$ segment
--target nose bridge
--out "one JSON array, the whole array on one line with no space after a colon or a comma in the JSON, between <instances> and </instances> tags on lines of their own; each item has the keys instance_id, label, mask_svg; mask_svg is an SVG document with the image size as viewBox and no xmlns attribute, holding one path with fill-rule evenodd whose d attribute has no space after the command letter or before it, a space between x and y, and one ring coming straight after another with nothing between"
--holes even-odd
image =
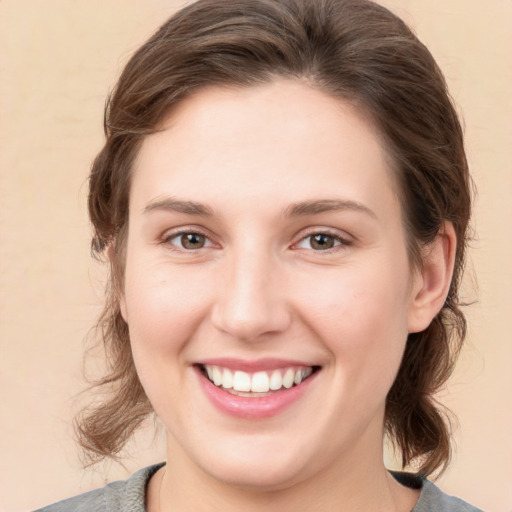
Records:
<instances>
[{"instance_id":1,"label":"nose bridge","mask_svg":"<svg viewBox=\"0 0 512 512\"><path fill-rule=\"evenodd\" d=\"M289 323L290 317L282 287L283 276L276 259L269 248L249 243L243 243L233 249L230 255L226 260L223 274L216 298L213 316L213 320L216 327L226 333L241 340L255 340L264 334L274 333L284 330Z\"/></svg>"}]
</instances>

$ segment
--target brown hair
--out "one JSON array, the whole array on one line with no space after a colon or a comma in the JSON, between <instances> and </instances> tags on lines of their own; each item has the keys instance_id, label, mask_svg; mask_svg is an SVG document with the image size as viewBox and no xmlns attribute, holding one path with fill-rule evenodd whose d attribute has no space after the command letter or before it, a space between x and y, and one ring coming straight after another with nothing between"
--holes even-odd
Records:
<instances>
[{"instance_id":1,"label":"brown hair","mask_svg":"<svg viewBox=\"0 0 512 512\"><path fill-rule=\"evenodd\" d=\"M420 247L434 240L445 220L453 223L457 238L454 275L444 307L424 332L410 334L400 370L387 398L384 429L401 453L403 465L415 463L423 475L445 467L450 457L450 426L433 397L449 377L465 336L465 319L459 307L458 291L464 264L470 212L470 183L460 123L447 91L445 80L429 51L400 19L386 9L368 0L199 0L176 13L133 55L123 72L105 110L106 143L93 164L90 180L89 211L95 231L92 247L96 256L115 241L116 254L105 309L98 324L108 357L109 373L96 384L109 388L108 399L83 413L77 423L78 434L92 461L118 454L123 445L152 409L138 379L131 354L128 328L121 316L116 291L122 284L131 167L144 136L153 132L171 107L202 87L225 84L243 86L266 83L280 76L302 80L334 97L350 101L371 116L380 131L393 158L408 237L411 262L421 266Z\"/></svg>"}]
</instances>

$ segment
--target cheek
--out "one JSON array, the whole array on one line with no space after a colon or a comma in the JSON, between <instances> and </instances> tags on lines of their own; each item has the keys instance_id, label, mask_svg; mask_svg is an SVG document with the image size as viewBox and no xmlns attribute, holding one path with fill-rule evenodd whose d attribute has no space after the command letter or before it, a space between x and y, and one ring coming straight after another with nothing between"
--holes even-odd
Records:
<instances>
[{"instance_id":1,"label":"cheek","mask_svg":"<svg viewBox=\"0 0 512 512\"><path fill-rule=\"evenodd\" d=\"M125 284L125 295L131 348L136 369L141 383L157 415L162 418L166 418L166 424L169 428L176 421L174 408L181 399L181 384L186 377L187 365L187 348L191 339L197 337L209 299L204 292L204 280L184 275L183 271L171 271L170 266L140 262L127 269Z\"/></svg>"},{"instance_id":2,"label":"cheek","mask_svg":"<svg viewBox=\"0 0 512 512\"><path fill-rule=\"evenodd\" d=\"M137 352L147 350L163 352L175 352L192 336L197 327L201 322L210 299L204 279L200 275L184 272L178 268L167 265L153 264L146 262L133 262L132 267L127 268L125 287L125 298L128 322L132 344Z\"/></svg>"},{"instance_id":3,"label":"cheek","mask_svg":"<svg viewBox=\"0 0 512 512\"><path fill-rule=\"evenodd\" d=\"M368 267L359 269L351 267L323 275L319 273L313 279L305 278L302 284L298 284L295 294L302 297L302 309L310 312L309 317L319 324L323 325L324 331L333 334L367 329L371 330L378 329L386 331L385 326L392 328L398 324L406 325L408 300L407 285L407 279L391 271L375 271Z\"/></svg>"},{"instance_id":4,"label":"cheek","mask_svg":"<svg viewBox=\"0 0 512 512\"><path fill-rule=\"evenodd\" d=\"M315 280L315 285L307 295L303 294L303 303L301 309L310 328L332 353L337 365L344 368L344 374L350 375L357 380L363 378L371 381L382 377L386 382L393 378L400 363L407 337L408 286L407 276L403 276L403 272L375 271L369 265L363 269L347 268L338 274Z\"/></svg>"}]
</instances>

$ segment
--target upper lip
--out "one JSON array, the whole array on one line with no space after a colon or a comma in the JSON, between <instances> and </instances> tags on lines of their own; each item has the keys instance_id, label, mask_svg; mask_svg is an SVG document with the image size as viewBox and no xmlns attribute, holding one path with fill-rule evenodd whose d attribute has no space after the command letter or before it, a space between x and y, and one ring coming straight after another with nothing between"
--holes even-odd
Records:
<instances>
[{"instance_id":1,"label":"upper lip","mask_svg":"<svg viewBox=\"0 0 512 512\"><path fill-rule=\"evenodd\" d=\"M248 360L236 358L222 358L214 358L202 359L195 364L206 366L205 365L217 366L233 370L238 370L250 373L260 371L264 371L292 367L306 367L319 366L307 362L291 359L269 358L265 358L254 360Z\"/></svg>"}]
</instances>

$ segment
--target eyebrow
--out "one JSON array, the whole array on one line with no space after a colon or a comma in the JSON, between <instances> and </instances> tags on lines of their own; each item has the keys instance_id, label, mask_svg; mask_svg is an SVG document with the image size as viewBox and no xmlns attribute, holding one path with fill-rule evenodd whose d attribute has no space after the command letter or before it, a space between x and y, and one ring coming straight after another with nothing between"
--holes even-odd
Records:
<instances>
[{"instance_id":1,"label":"eyebrow","mask_svg":"<svg viewBox=\"0 0 512 512\"><path fill-rule=\"evenodd\" d=\"M192 215L205 216L210 217L214 215L213 210L204 204L192 201L179 200L171 197L151 202L144 208L144 213L148 213L157 210L162 210Z\"/></svg>"},{"instance_id":2,"label":"eyebrow","mask_svg":"<svg viewBox=\"0 0 512 512\"><path fill-rule=\"evenodd\" d=\"M366 214L373 218L377 218L376 214L371 209L359 202L351 200L345 200L333 199L331 200L326 199L320 200L305 201L293 204L286 208L284 212L285 217L292 217L299 216L314 215L326 212L332 211L349 210L358 211Z\"/></svg>"},{"instance_id":3,"label":"eyebrow","mask_svg":"<svg viewBox=\"0 0 512 512\"><path fill-rule=\"evenodd\" d=\"M319 214L331 211L349 210L358 211L366 214L373 218L377 218L376 214L370 209L364 205L356 201L350 200L326 199L320 200L311 200L294 203L286 208L283 213L286 218ZM193 201L185 200L181 200L174 198L167 198L151 202L145 207L144 213L151 212L157 210L162 210L193 215L209 217L213 217L214 213L212 209L204 204Z\"/></svg>"}]
</instances>

